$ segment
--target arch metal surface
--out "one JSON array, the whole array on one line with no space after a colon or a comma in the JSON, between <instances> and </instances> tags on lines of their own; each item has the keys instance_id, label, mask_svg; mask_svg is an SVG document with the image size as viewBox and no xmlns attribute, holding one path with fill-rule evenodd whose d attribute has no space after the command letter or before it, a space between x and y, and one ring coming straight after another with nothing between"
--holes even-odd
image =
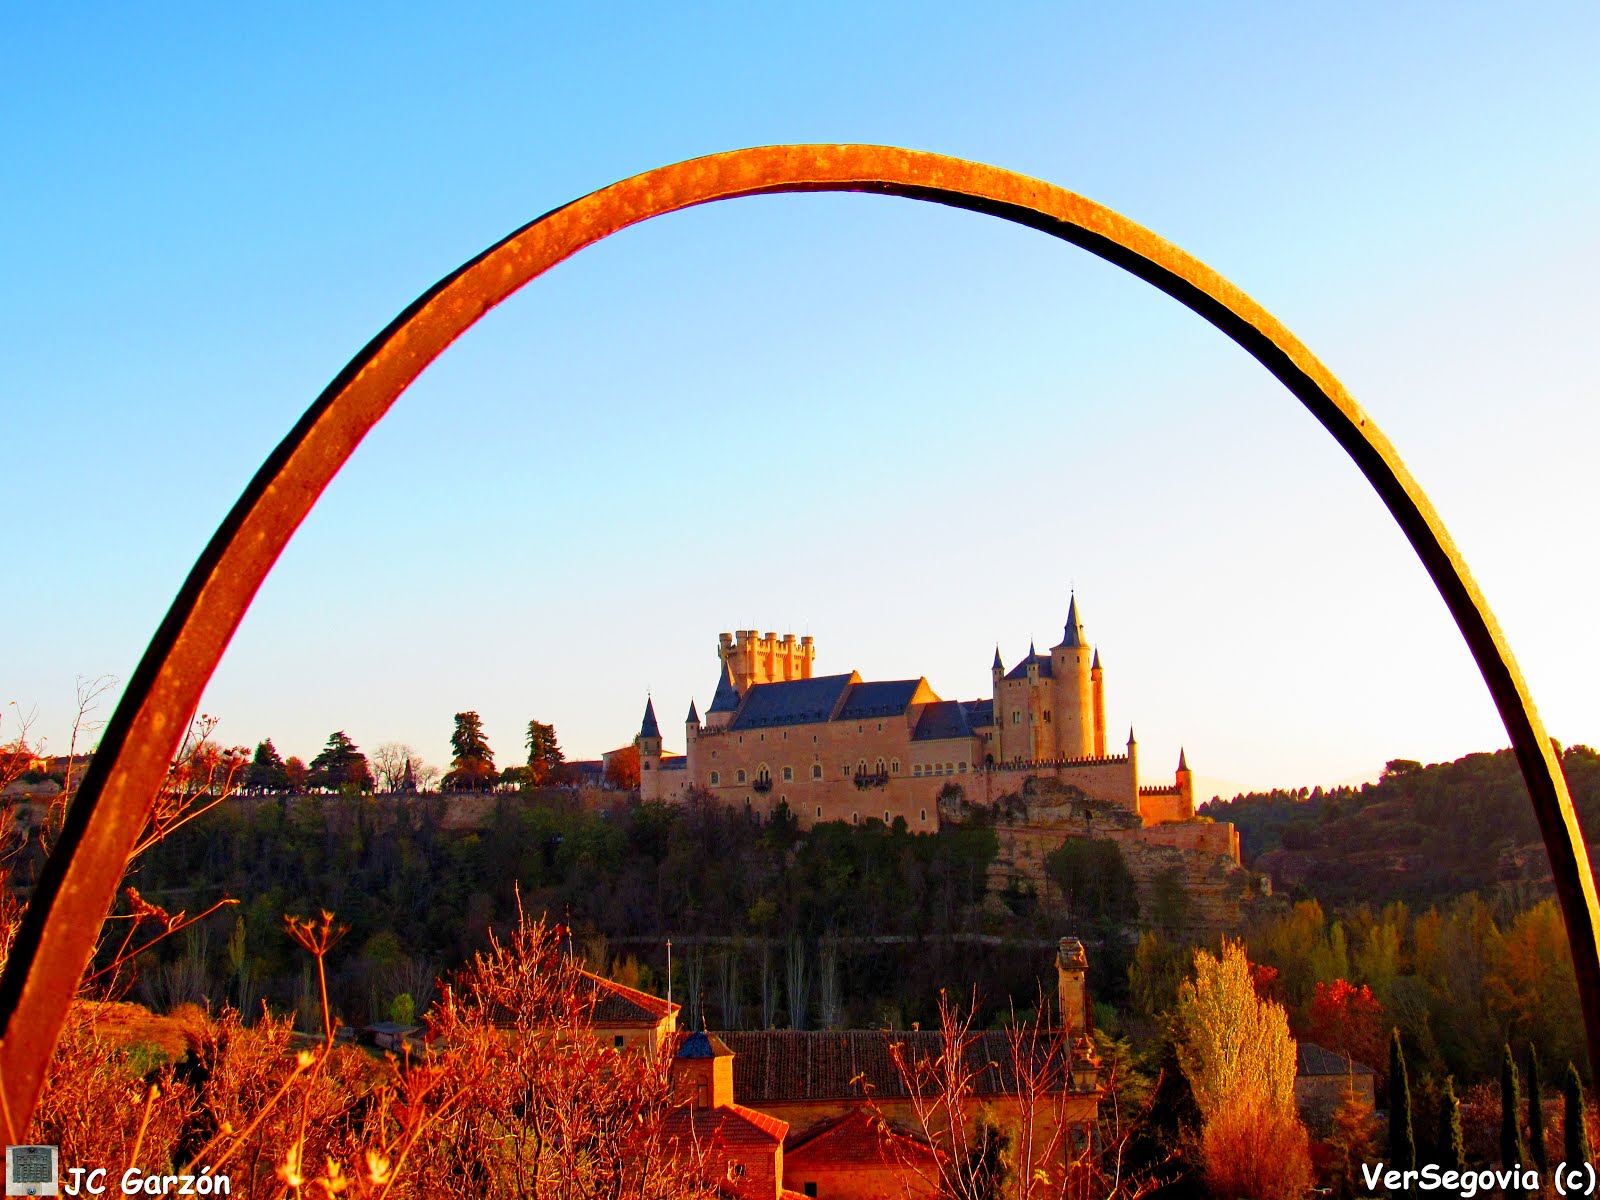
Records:
<instances>
[{"instance_id":1,"label":"arch metal surface","mask_svg":"<svg viewBox=\"0 0 1600 1200\"><path fill-rule=\"evenodd\" d=\"M1073 243L1131 272L1189 307L1245 348L1301 401L1344 448L1388 507L1438 588L1478 664L1507 729L1532 798L1566 920L1595 1075L1600 1080L1600 918L1592 871L1558 760L1501 631L1443 525L1393 447L1329 371L1274 317L1214 271L1149 231L1090 200L1045 182L982 164L917 151L866 145L801 145L751 148L683 162L620 181L530 222L426 291L350 361L266 460L199 558L129 682L43 872L0 980L0 1116L13 1143L25 1132L55 1042L135 842L200 695L257 590L299 524L363 437L429 363L497 303L572 254L631 224L695 205L756 194L814 191L870 192L934 202L999 217Z\"/></svg>"}]
</instances>

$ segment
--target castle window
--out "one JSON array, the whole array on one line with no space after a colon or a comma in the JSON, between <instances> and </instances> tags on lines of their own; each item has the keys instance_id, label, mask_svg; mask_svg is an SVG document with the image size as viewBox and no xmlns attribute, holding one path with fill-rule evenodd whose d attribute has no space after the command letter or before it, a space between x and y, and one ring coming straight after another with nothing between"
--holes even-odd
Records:
<instances>
[{"instance_id":1,"label":"castle window","mask_svg":"<svg viewBox=\"0 0 1600 1200\"><path fill-rule=\"evenodd\" d=\"M812 780L821 780L823 776L823 767L819 764L813 764L812 769Z\"/></svg>"},{"instance_id":2,"label":"castle window","mask_svg":"<svg viewBox=\"0 0 1600 1200\"><path fill-rule=\"evenodd\" d=\"M710 783L713 787L719 785L720 781L720 774L716 771L712 771L710 774Z\"/></svg>"},{"instance_id":3,"label":"castle window","mask_svg":"<svg viewBox=\"0 0 1600 1200\"><path fill-rule=\"evenodd\" d=\"M1021 710L1012 710L1012 724L1016 725L1020 724L1021 718Z\"/></svg>"},{"instance_id":4,"label":"castle window","mask_svg":"<svg viewBox=\"0 0 1600 1200\"><path fill-rule=\"evenodd\" d=\"M927 810L922 808L921 812L920 817L921 822L926 823L927 819Z\"/></svg>"},{"instance_id":5,"label":"castle window","mask_svg":"<svg viewBox=\"0 0 1600 1200\"><path fill-rule=\"evenodd\" d=\"M954 764L946 762L945 767L946 774L951 774L955 773Z\"/></svg>"},{"instance_id":6,"label":"castle window","mask_svg":"<svg viewBox=\"0 0 1600 1200\"><path fill-rule=\"evenodd\" d=\"M852 812L852 824L859 824L859 812Z\"/></svg>"},{"instance_id":7,"label":"castle window","mask_svg":"<svg viewBox=\"0 0 1600 1200\"><path fill-rule=\"evenodd\" d=\"M788 740L788 731L783 731L782 736L783 740Z\"/></svg>"},{"instance_id":8,"label":"castle window","mask_svg":"<svg viewBox=\"0 0 1600 1200\"><path fill-rule=\"evenodd\" d=\"M1030 711L1029 716L1029 721L1030 725L1038 723L1038 714Z\"/></svg>"},{"instance_id":9,"label":"castle window","mask_svg":"<svg viewBox=\"0 0 1600 1200\"><path fill-rule=\"evenodd\" d=\"M866 760L864 758L859 760L856 769L856 773L860 775L865 775L867 770Z\"/></svg>"},{"instance_id":10,"label":"castle window","mask_svg":"<svg viewBox=\"0 0 1600 1200\"><path fill-rule=\"evenodd\" d=\"M746 783L746 771L743 769L738 769L736 777L736 781L741 784Z\"/></svg>"},{"instance_id":11,"label":"castle window","mask_svg":"<svg viewBox=\"0 0 1600 1200\"><path fill-rule=\"evenodd\" d=\"M783 782L789 782L793 781L793 771L791 766L784 766L782 769Z\"/></svg>"},{"instance_id":12,"label":"castle window","mask_svg":"<svg viewBox=\"0 0 1600 1200\"><path fill-rule=\"evenodd\" d=\"M876 732L883 732L883 722L878 722L876 726Z\"/></svg>"},{"instance_id":13,"label":"castle window","mask_svg":"<svg viewBox=\"0 0 1600 1200\"><path fill-rule=\"evenodd\" d=\"M864 725L858 723L858 735L864 733Z\"/></svg>"},{"instance_id":14,"label":"castle window","mask_svg":"<svg viewBox=\"0 0 1600 1200\"><path fill-rule=\"evenodd\" d=\"M805 1196L814 1200L818 1195L818 1184L814 1181L808 1181L803 1184L803 1192Z\"/></svg>"},{"instance_id":15,"label":"castle window","mask_svg":"<svg viewBox=\"0 0 1600 1200\"><path fill-rule=\"evenodd\" d=\"M621 1035L615 1035L613 1043L615 1049L622 1049L625 1045L625 1038Z\"/></svg>"},{"instance_id":16,"label":"castle window","mask_svg":"<svg viewBox=\"0 0 1600 1200\"><path fill-rule=\"evenodd\" d=\"M717 751L713 750L711 753L711 758L716 759L717 757Z\"/></svg>"},{"instance_id":17,"label":"castle window","mask_svg":"<svg viewBox=\"0 0 1600 1200\"><path fill-rule=\"evenodd\" d=\"M648 761L642 762L642 769L647 771L651 769L651 765Z\"/></svg>"},{"instance_id":18,"label":"castle window","mask_svg":"<svg viewBox=\"0 0 1600 1200\"><path fill-rule=\"evenodd\" d=\"M890 769L892 774L899 774L901 769L899 758L894 758L891 762Z\"/></svg>"},{"instance_id":19,"label":"castle window","mask_svg":"<svg viewBox=\"0 0 1600 1200\"><path fill-rule=\"evenodd\" d=\"M817 734L813 734L813 744L816 744L818 740Z\"/></svg>"},{"instance_id":20,"label":"castle window","mask_svg":"<svg viewBox=\"0 0 1600 1200\"><path fill-rule=\"evenodd\" d=\"M891 824L891 818L889 810L885 810L884 815L884 823L887 825Z\"/></svg>"},{"instance_id":21,"label":"castle window","mask_svg":"<svg viewBox=\"0 0 1600 1200\"><path fill-rule=\"evenodd\" d=\"M1044 710L1043 717L1045 723L1047 724L1051 723L1052 718L1050 710Z\"/></svg>"},{"instance_id":22,"label":"castle window","mask_svg":"<svg viewBox=\"0 0 1600 1200\"><path fill-rule=\"evenodd\" d=\"M816 815L817 819L821 820L823 813L820 804L816 809Z\"/></svg>"},{"instance_id":23,"label":"castle window","mask_svg":"<svg viewBox=\"0 0 1600 1200\"><path fill-rule=\"evenodd\" d=\"M923 774L921 764L913 764L913 777L919 777Z\"/></svg>"},{"instance_id":24,"label":"castle window","mask_svg":"<svg viewBox=\"0 0 1600 1200\"><path fill-rule=\"evenodd\" d=\"M886 765L885 760L880 757L876 759L875 768L876 775L882 775L886 773Z\"/></svg>"},{"instance_id":25,"label":"castle window","mask_svg":"<svg viewBox=\"0 0 1600 1200\"><path fill-rule=\"evenodd\" d=\"M965 761L961 761L958 765L959 773L966 773L968 769L968 763Z\"/></svg>"}]
</instances>

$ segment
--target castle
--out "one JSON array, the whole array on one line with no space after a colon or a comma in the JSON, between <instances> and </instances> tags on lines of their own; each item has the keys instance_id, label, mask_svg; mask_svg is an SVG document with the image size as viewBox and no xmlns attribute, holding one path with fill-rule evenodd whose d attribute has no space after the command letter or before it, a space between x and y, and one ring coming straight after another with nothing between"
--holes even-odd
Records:
<instances>
[{"instance_id":1,"label":"castle","mask_svg":"<svg viewBox=\"0 0 1600 1200\"><path fill-rule=\"evenodd\" d=\"M677 801L693 786L732 806L765 816L783 803L805 827L822 821L903 820L913 833L938 830L941 800L986 805L1017 791L1027 777L1054 779L1093 801L1116 806L1140 828L1170 826L1158 840L1238 856L1236 835L1201 837L1194 820L1193 776L1182 751L1172 785L1140 787L1137 743L1130 728L1124 754L1107 754L1104 671L1098 652L1086 640L1074 595L1060 642L1045 655L1034 650L1007 671L996 648L990 698L964 701L940 699L925 678L864 682L858 673L816 676L814 639L746 630L719 635L717 684L703 722L692 700L685 720L686 754L667 754L651 699L637 738L642 800Z\"/></svg>"}]
</instances>

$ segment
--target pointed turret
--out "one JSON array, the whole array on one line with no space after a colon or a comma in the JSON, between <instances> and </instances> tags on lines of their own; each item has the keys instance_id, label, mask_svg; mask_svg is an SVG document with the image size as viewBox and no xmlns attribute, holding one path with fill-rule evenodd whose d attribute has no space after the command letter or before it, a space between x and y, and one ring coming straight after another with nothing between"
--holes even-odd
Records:
<instances>
[{"instance_id":1,"label":"pointed turret","mask_svg":"<svg viewBox=\"0 0 1600 1200\"><path fill-rule=\"evenodd\" d=\"M1004 669L998 645L996 645L992 666L993 671L1003 671Z\"/></svg>"},{"instance_id":2,"label":"pointed turret","mask_svg":"<svg viewBox=\"0 0 1600 1200\"><path fill-rule=\"evenodd\" d=\"M1189 770L1186 760L1186 753L1184 749L1180 747L1180 757L1177 770L1181 772L1185 772Z\"/></svg>"},{"instance_id":3,"label":"pointed turret","mask_svg":"<svg viewBox=\"0 0 1600 1200\"><path fill-rule=\"evenodd\" d=\"M1180 747L1180 756L1175 778L1175 784L1182 802L1178 816L1183 819L1191 818L1194 814L1194 789L1193 774L1187 764L1185 751Z\"/></svg>"},{"instance_id":4,"label":"pointed turret","mask_svg":"<svg viewBox=\"0 0 1600 1200\"><path fill-rule=\"evenodd\" d=\"M1099 671L1102 669L1098 649L1096 648L1092 659L1091 670L1095 671Z\"/></svg>"},{"instance_id":5,"label":"pointed turret","mask_svg":"<svg viewBox=\"0 0 1600 1200\"><path fill-rule=\"evenodd\" d=\"M642 722L639 737L659 739L660 735L658 724L653 708L653 700L647 697L647 705Z\"/></svg>"},{"instance_id":6,"label":"pointed turret","mask_svg":"<svg viewBox=\"0 0 1600 1200\"><path fill-rule=\"evenodd\" d=\"M691 725L699 725L699 718L695 703L691 698L691 704L686 719L686 724Z\"/></svg>"},{"instance_id":7,"label":"pointed turret","mask_svg":"<svg viewBox=\"0 0 1600 1200\"><path fill-rule=\"evenodd\" d=\"M1079 616L1076 607L1075 593L1069 602L1069 611L1064 631L1063 639L1058 648L1073 648L1087 646Z\"/></svg>"},{"instance_id":8,"label":"pointed turret","mask_svg":"<svg viewBox=\"0 0 1600 1200\"><path fill-rule=\"evenodd\" d=\"M1134 747L1137 745L1133 727L1130 724L1130 729L1127 744L1130 748Z\"/></svg>"}]
</instances>

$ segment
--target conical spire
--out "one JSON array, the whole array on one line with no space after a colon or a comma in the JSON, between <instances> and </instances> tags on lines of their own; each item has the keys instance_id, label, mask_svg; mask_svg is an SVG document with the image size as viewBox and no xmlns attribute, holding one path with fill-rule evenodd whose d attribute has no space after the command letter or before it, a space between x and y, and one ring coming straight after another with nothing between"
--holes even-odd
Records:
<instances>
[{"instance_id":1,"label":"conical spire","mask_svg":"<svg viewBox=\"0 0 1600 1200\"><path fill-rule=\"evenodd\" d=\"M1094 653L1091 668L1093 670L1102 670L1098 649L1096 649Z\"/></svg>"},{"instance_id":2,"label":"conical spire","mask_svg":"<svg viewBox=\"0 0 1600 1200\"><path fill-rule=\"evenodd\" d=\"M647 705L642 722L639 737L660 739L660 734L656 716L653 709L653 700L647 697Z\"/></svg>"},{"instance_id":3,"label":"conical spire","mask_svg":"<svg viewBox=\"0 0 1600 1200\"><path fill-rule=\"evenodd\" d=\"M1180 747L1180 757L1177 770L1183 772L1189 770L1186 760L1186 755L1184 749Z\"/></svg>"},{"instance_id":4,"label":"conical spire","mask_svg":"<svg viewBox=\"0 0 1600 1200\"><path fill-rule=\"evenodd\" d=\"M1128 744L1130 746L1136 745L1136 740L1133 727L1130 725Z\"/></svg>"},{"instance_id":5,"label":"conical spire","mask_svg":"<svg viewBox=\"0 0 1600 1200\"><path fill-rule=\"evenodd\" d=\"M699 725L699 718L695 703L691 698L691 703L686 720L686 724Z\"/></svg>"},{"instance_id":6,"label":"conical spire","mask_svg":"<svg viewBox=\"0 0 1600 1200\"><path fill-rule=\"evenodd\" d=\"M1004 671L999 649L997 644L992 665L992 670Z\"/></svg>"},{"instance_id":7,"label":"conical spire","mask_svg":"<svg viewBox=\"0 0 1600 1200\"><path fill-rule=\"evenodd\" d=\"M1069 606L1069 611L1062 641L1060 647L1073 648L1087 645L1083 632L1081 620L1078 615L1074 593L1071 598Z\"/></svg>"},{"instance_id":8,"label":"conical spire","mask_svg":"<svg viewBox=\"0 0 1600 1200\"><path fill-rule=\"evenodd\" d=\"M733 713L739 706L740 699L731 677L731 670L724 661L719 672L719 678L708 714Z\"/></svg>"}]
</instances>

